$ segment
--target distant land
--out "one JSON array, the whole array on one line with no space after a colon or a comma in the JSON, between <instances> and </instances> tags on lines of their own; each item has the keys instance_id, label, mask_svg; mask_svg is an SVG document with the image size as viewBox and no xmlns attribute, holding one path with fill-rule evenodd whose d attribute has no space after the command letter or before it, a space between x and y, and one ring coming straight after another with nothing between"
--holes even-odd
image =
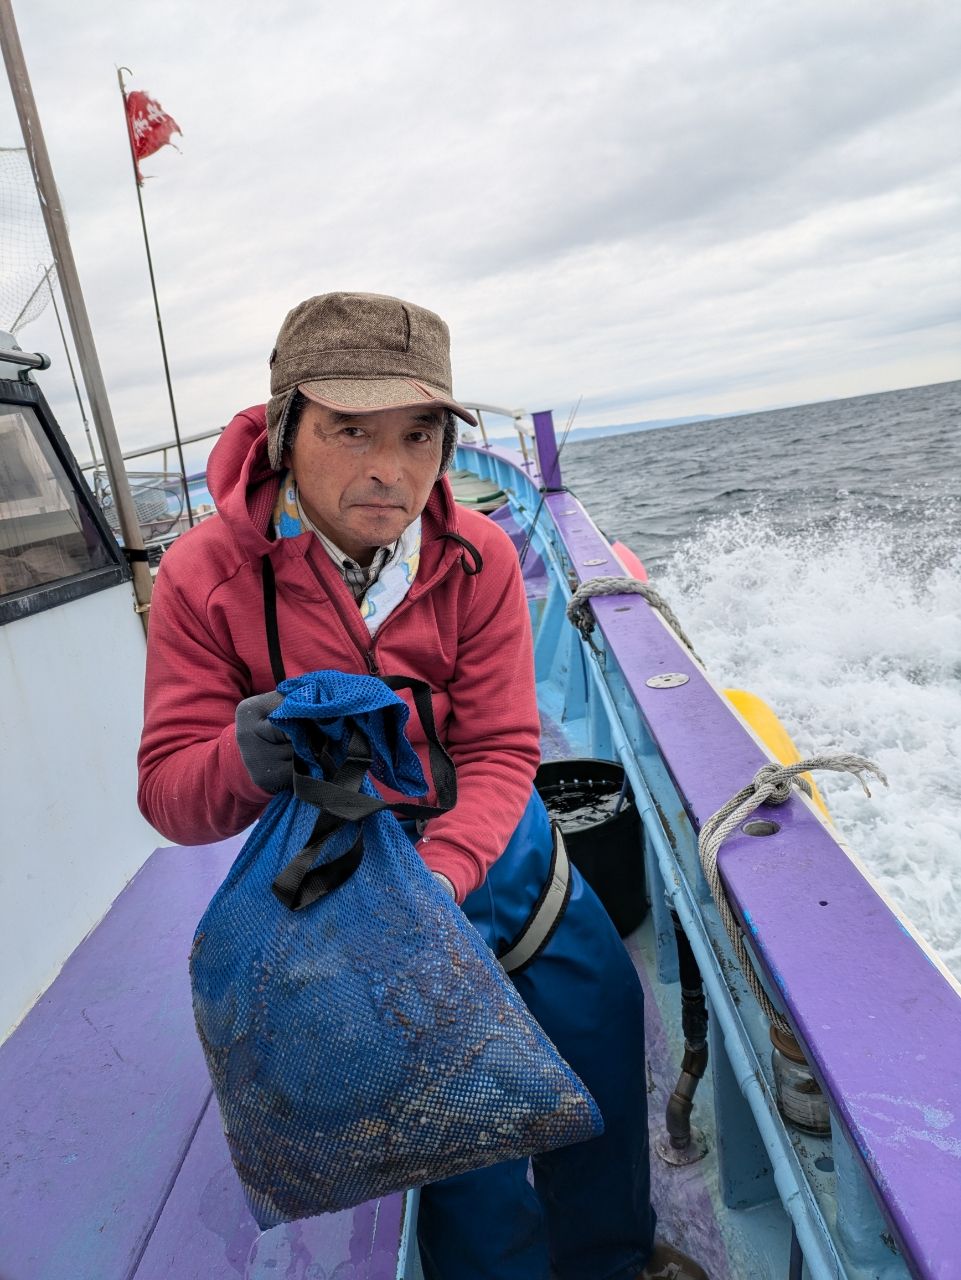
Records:
<instances>
[{"instance_id":1,"label":"distant land","mask_svg":"<svg viewBox=\"0 0 961 1280\"><path fill-rule=\"evenodd\" d=\"M632 423L591 427L573 427L567 438L571 441L594 439L603 437L650 430L702 421L709 421L714 419L717 415L705 414L691 416L663 419L646 420ZM555 423L559 440L563 435L563 424Z\"/></svg>"},{"instance_id":2,"label":"distant land","mask_svg":"<svg viewBox=\"0 0 961 1280\"><path fill-rule=\"evenodd\" d=\"M674 418L646 420L623 424L573 427L567 437L570 442L599 439L603 437L644 431L695 422L712 420L718 415L701 414ZM516 433L499 429L494 431L487 427L488 440L516 442ZM554 419L558 440L562 440L564 433L564 423Z\"/></svg>"}]
</instances>

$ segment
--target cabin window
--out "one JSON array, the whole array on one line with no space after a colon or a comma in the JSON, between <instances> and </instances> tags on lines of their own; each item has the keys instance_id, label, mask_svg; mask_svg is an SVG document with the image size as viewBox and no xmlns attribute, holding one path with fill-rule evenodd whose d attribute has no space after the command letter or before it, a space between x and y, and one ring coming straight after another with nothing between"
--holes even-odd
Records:
<instances>
[{"instance_id":1,"label":"cabin window","mask_svg":"<svg viewBox=\"0 0 961 1280\"><path fill-rule=\"evenodd\" d=\"M54 584L69 582L102 569L115 569L118 561L108 548L101 528L57 453L33 405L0 404L0 600Z\"/></svg>"}]
</instances>

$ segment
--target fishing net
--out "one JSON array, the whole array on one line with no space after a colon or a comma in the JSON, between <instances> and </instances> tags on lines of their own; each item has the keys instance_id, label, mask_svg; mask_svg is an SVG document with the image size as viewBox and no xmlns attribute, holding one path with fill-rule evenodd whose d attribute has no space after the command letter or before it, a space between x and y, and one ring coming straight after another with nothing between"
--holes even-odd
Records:
<instances>
[{"instance_id":1,"label":"fishing net","mask_svg":"<svg viewBox=\"0 0 961 1280\"><path fill-rule=\"evenodd\" d=\"M232 1157L253 1213L261 1227L341 1208L463 1172L597 1136L603 1127L595 1103L537 1025L486 945L445 890L434 880L393 814L386 811L366 773L407 796L426 794L423 770L404 734L409 708L385 683L374 677L320 671L281 684L285 699L271 718L290 735L300 764L295 789L274 797L198 926L190 961L195 1014ZM433 727L413 682L394 682L409 687L429 738ZM432 747L435 789L444 796Z\"/></svg>"},{"instance_id":2,"label":"fishing net","mask_svg":"<svg viewBox=\"0 0 961 1280\"><path fill-rule=\"evenodd\" d=\"M21 148L0 148L0 329L14 333L41 314L50 300L50 290L57 282L50 247L26 149Z\"/></svg>"}]
</instances>

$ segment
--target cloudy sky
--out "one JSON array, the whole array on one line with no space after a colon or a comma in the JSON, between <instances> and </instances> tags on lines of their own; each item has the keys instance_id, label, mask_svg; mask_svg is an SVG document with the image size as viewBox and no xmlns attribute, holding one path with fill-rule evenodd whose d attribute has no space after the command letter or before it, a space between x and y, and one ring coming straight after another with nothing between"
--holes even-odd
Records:
<instances>
[{"instance_id":1,"label":"cloudy sky","mask_svg":"<svg viewBox=\"0 0 961 1280\"><path fill-rule=\"evenodd\" d=\"M19 28L123 445L129 449L171 434L115 67L122 63L182 126L181 154L167 148L143 163L147 213L182 431L212 428L266 395L266 358L286 309L311 293L347 288L398 294L439 311L452 326L455 388L463 397L565 414L580 396L579 426L744 411L961 377L961 7L951 0L668 0L600 0L590 5L551 0L350 1L14 0ZM72 440L83 440L50 308L19 335L23 346L49 350L56 362L47 389ZM21 142L6 86L0 93L0 146Z\"/></svg>"}]
</instances>

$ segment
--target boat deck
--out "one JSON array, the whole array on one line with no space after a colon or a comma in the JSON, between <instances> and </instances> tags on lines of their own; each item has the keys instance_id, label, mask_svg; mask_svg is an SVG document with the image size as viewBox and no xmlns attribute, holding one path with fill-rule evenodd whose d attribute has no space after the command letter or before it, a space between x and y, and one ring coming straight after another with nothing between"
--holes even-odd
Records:
<instances>
[{"instance_id":1,"label":"boat deck","mask_svg":"<svg viewBox=\"0 0 961 1280\"><path fill-rule=\"evenodd\" d=\"M236 839L215 846L159 849L84 943L14 1035L0 1047L0 1129L11 1170L5 1188L7 1226L0 1231L5 1280L157 1280L174 1275L180 1280L265 1280L278 1274L305 1280L317 1264L341 1280L420 1280L416 1262L403 1263L404 1202L400 1195L356 1209L258 1233L234 1175L193 1023L185 957L195 922L240 847ZM787 1228L778 1204L734 1216L721 1207L715 1156L682 1170L665 1165L653 1151L680 1062L679 989L658 987L652 916L626 940L646 991L653 1196L660 1220L659 1234L700 1259L715 1280L772 1274L771 1259L787 1257ZM581 755L576 739L545 718L545 757ZM696 1103L696 1121L716 1151L711 1091L703 1085Z\"/></svg>"}]
</instances>

